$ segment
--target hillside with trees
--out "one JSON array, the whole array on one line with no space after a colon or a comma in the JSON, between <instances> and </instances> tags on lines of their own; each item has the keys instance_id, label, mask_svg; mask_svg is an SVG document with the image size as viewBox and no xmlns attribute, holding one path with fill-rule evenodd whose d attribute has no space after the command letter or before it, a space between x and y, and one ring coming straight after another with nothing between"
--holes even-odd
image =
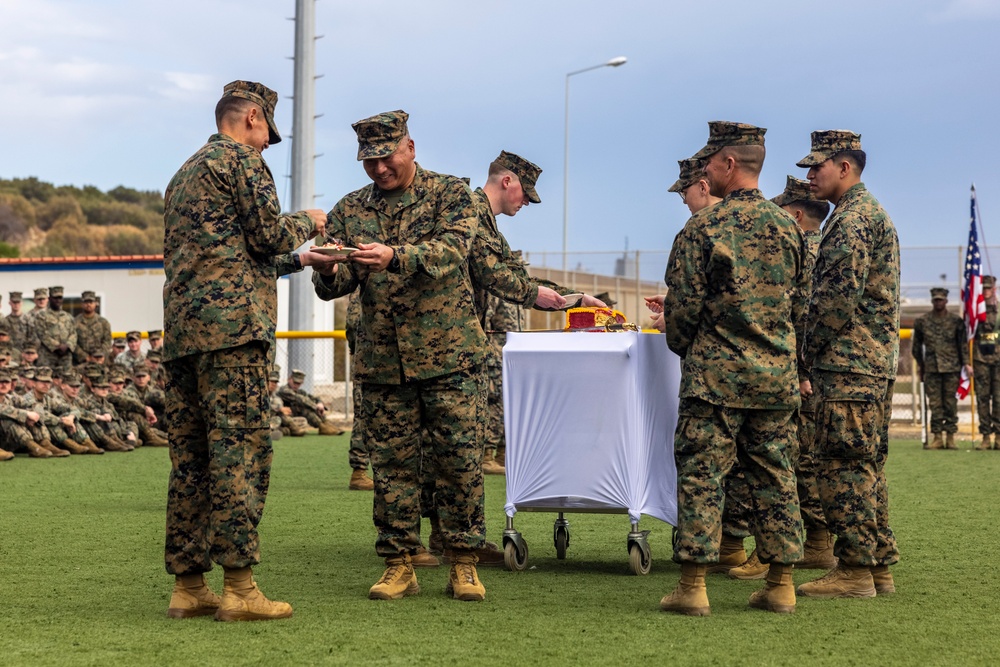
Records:
<instances>
[{"instance_id":1,"label":"hillside with trees","mask_svg":"<svg viewBox=\"0 0 1000 667\"><path fill-rule=\"evenodd\" d=\"M56 186L31 177L24 179L0 179L0 257L53 257L163 254L163 201L161 192L141 191L119 186L105 193L93 186Z\"/></svg>"}]
</instances>

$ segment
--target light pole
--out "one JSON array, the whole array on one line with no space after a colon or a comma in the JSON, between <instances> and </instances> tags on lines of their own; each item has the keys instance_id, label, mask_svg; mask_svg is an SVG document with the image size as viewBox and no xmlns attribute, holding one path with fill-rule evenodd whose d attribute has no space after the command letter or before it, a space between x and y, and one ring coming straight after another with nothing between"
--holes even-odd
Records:
<instances>
[{"instance_id":1,"label":"light pole","mask_svg":"<svg viewBox=\"0 0 1000 667\"><path fill-rule=\"evenodd\" d=\"M568 269L568 172L569 150L569 96L570 76L605 67L619 67L627 62L627 57L620 56L611 59L604 63L567 73L565 79L565 115L564 162L564 191L563 214L563 241L562 245L563 261L563 281L567 283Z\"/></svg>"}]
</instances>

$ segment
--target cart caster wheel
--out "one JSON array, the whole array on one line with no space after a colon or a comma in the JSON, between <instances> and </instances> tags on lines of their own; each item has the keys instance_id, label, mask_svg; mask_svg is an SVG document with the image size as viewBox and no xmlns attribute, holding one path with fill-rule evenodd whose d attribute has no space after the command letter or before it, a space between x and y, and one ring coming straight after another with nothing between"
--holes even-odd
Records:
<instances>
[{"instance_id":1,"label":"cart caster wheel","mask_svg":"<svg viewBox=\"0 0 1000 667\"><path fill-rule=\"evenodd\" d=\"M522 541L523 549L519 550L513 540L509 540L504 546L504 559L505 565L510 571L519 572L526 570L528 557L528 550L526 542Z\"/></svg>"},{"instance_id":2,"label":"cart caster wheel","mask_svg":"<svg viewBox=\"0 0 1000 667\"><path fill-rule=\"evenodd\" d=\"M649 574L651 567L651 557L648 552L644 551L639 544L633 544L629 550L629 555L630 567L633 573L640 576Z\"/></svg>"},{"instance_id":3,"label":"cart caster wheel","mask_svg":"<svg viewBox=\"0 0 1000 667\"><path fill-rule=\"evenodd\" d=\"M566 554L569 543L569 535L568 531L562 528L557 528L554 538L557 559L562 560L566 560Z\"/></svg>"}]
</instances>

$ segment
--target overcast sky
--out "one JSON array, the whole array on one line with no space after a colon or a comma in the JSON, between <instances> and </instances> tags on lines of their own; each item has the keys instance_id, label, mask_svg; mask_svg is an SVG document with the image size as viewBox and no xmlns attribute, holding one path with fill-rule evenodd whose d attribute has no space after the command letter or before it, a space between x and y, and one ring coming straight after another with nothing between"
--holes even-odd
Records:
<instances>
[{"instance_id":1,"label":"overcast sky","mask_svg":"<svg viewBox=\"0 0 1000 667\"><path fill-rule=\"evenodd\" d=\"M562 244L565 73L626 55L629 63L571 77L569 189L570 250L581 251L623 249L666 250L688 216L678 196L665 191L677 176L676 160L689 157L705 143L709 120L734 120L768 127L762 189L769 198L781 191L787 174L805 177L794 164L808 152L810 130L844 128L860 132L869 160L863 179L894 219L903 246L962 246L968 237L969 185L976 183L988 241L1000 245L999 123L1000 0L904 0L656 2L409 0L318 1L317 6L317 107L317 206L328 210L340 196L366 184L350 123L381 111L402 108L408 112L418 160L425 168L484 181L489 162L503 149L523 155L545 169L537 187L543 203L500 223L512 245L531 251L558 251ZM0 151L0 178L33 176L58 184L162 190L178 167L214 130L213 109L224 84L236 78L257 79L280 92L277 122L284 135L291 132L294 0L172 0L3 0L0 5L0 121L6 135ZM946 274L951 283L958 271L956 250L904 253L904 273ZM264 153L286 204L289 140ZM666 257L648 257L643 266L661 276Z\"/></svg>"}]
</instances>

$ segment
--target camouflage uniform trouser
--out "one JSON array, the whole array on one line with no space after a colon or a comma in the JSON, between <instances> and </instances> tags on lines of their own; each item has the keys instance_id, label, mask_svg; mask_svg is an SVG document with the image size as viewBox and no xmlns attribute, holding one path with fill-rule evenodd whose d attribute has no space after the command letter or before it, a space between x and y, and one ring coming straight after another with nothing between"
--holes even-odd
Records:
<instances>
[{"instance_id":1,"label":"camouflage uniform trouser","mask_svg":"<svg viewBox=\"0 0 1000 667\"><path fill-rule=\"evenodd\" d=\"M674 544L675 559L681 562L714 563L718 561L724 496L723 481L738 458L746 477L758 555L762 562L793 563L802 558L802 525L796 494L792 455L795 448L794 410L758 410L731 408L713 405L700 399L681 398L674 448L678 479L678 524Z\"/></svg>"},{"instance_id":2,"label":"camouflage uniform trouser","mask_svg":"<svg viewBox=\"0 0 1000 667\"><path fill-rule=\"evenodd\" d=\"M362 388L360 382L353 382L353 395L354 415L348 455L350 467L354 470L368 471L370 459L365 441L364 424L360 415L362 402Z\"/></svg>"},{"instance_id":3,"label":"camouflage uniform trouser","mask_svg":"<svg viewBox=\"0 0 1000 667\"><path fill-rule=\"evenodd\" d=\"M78 444L83 442L88 439L88 435L81 423L76 423L76 429L71 434L69 428L61 424L57 425L51 425L47 427L50 435L50 441L54 444L62 447L68 440Z\"/></svg>"},{"instance_id":4,"label":"camouflage uniform trouser","mask_svg":"<svg viewBox=\"0 0 1000 667\"><path fill-rule=\"evenodd\" d=\"M303 417L310 427L318 428L323 421L323 417L319 415L317 411L297 405L293 405L292 408L293 416Z\"/></svg>"},{"instance_id":5,"label":"camouflage uniform trouser","mask_svg":"<svg viewBox=\"0 0 1000 667\"><path fill-rule=\"evenodd\" d=\"M888 432L893 381L887 379L855 374L817 371L813 380L820 402L816 415L816 430L815 451L819 466L817 477L820 498L830 531L837 535L833 553L847 566L891 565L899 561L895 538L889 525L888 490L884 469L888 453Z\"/></svg>"},{"instance_id":6,"label":"camouflage uniform trouser","mask_svg":"<svg viewBox=\"0 0 1000 667\"><path fill-rule=\"evenodd\" d=\"M750 494L746 477L738 459L733 461L732 467L723 479L724 495L724 502L722 516L722 531L723 535L740 539L744 539L752 534L752 515Z\"/></svg>"},{"instance_id":7,"label":"camouflage uniform trouser","mask_svg":"<svg viewBox=\"0 0 1000 667\"><path fill-rule=\"evenodd\" d=\"M34 434L28 429L31 428L12 419L0 419L0 447L12 451L27 451L27 443L32 442L39 443L34 438ZM45 430L44 435L48 435L47 430ZM41 429L46 429L43 425Z\"/></svg>"},{"instance_id":8,"label":"camouflage uniform trouser","mask_svg":"<svg viewBox=\"0 0 1000 667\"><path fill-rule=\"evenodd\" d=\"M813 395L807 398L803 396L801 409L797 413L799 453L795 468L800 508L805 530L821 528L826 530L827 524L820 500L817 479L819 463L816 453L816 409L819 402L815 389Z\"/></svg>"},{"instance_id":9,"label":"camouflage uniform trouser","mask_svg":"<svg viewBox=\"0 0 1000 667\"><path fill-rule=\"evenodd\" d=\"M168 490L165 553L166 570L177 575L201 573L211 569L213 561L227 568L245 567L259 562L259 540L257 528L263 512L269 483L272 448L269 436L269 396L267 391L268 363L266 344L256 342L237 347L187 356L167 363L170 372L166 395L166 407L172 467Z\"/></svg>"},{"instance_id":10,"label":"camouflage uniform trouser","mask_svg":"<svg viewBox=\"0 0 1000 667\"><path fill-rule=\"evenodd\" d=\"M979 421L979 430L981 434L1000 434L1000 364L996 363L991 364L979 362L974 365L975 389Z\"/></svg>"},{"instance_id":11,"label":"camouflage uniform trouser","mask_svg":"<svg viewBox=\"0 0 1000 667\"><path fill-rule=\"evenodd\" d=\"M487 372L488 389L487 398L487 409L485 430L485 450L495 452L495 456L502 458L505 454L504 410L502 384L502 365L487 365Z\"/></svg>"},{"instance_id":12,"label":"camouflage uniform trouser","mask_svg":"<svg viewBox=\"0 0 1000 667\"><path fill-rule=\"evenodd\" d=\"M67 371L73 369L73 355L70 351L66 355L60 356L46 349L43 345L39 345L37 350L39 355L35 365L39 367L47 366L54 371Z\"/></svg>"},{"instance_id":13,"label":"camouflage uniform trouser","mask_svg":"<svg viewBox=\"0 0 1000 667\"><path fill-rule=\"evenodd\" d=\"M931 433L958 433L958 403L956 392L960 382L960 373L928 373L924 375L925 394L928 407L930 411L930 427Z\"/></svg>"},{"instance_id":14,"label":"camouflage uniform trouser","mask_svg":"<svg viewBox=\"0 0 1000 667\"><path fill-rule=\"evenodd\" d=\"M421 495L425 472L421 471L422 459L426 470L434 470L434 501L446 548L461 550L477 549L485 539L482 464L482 414L485 388L483 375L478 368L398 385L364 383L361 410L372 467L374 486L373 520L377 531L376 551L380 556L389 557L416 550L420 545Z\"/></svg>"}]
</instances>

